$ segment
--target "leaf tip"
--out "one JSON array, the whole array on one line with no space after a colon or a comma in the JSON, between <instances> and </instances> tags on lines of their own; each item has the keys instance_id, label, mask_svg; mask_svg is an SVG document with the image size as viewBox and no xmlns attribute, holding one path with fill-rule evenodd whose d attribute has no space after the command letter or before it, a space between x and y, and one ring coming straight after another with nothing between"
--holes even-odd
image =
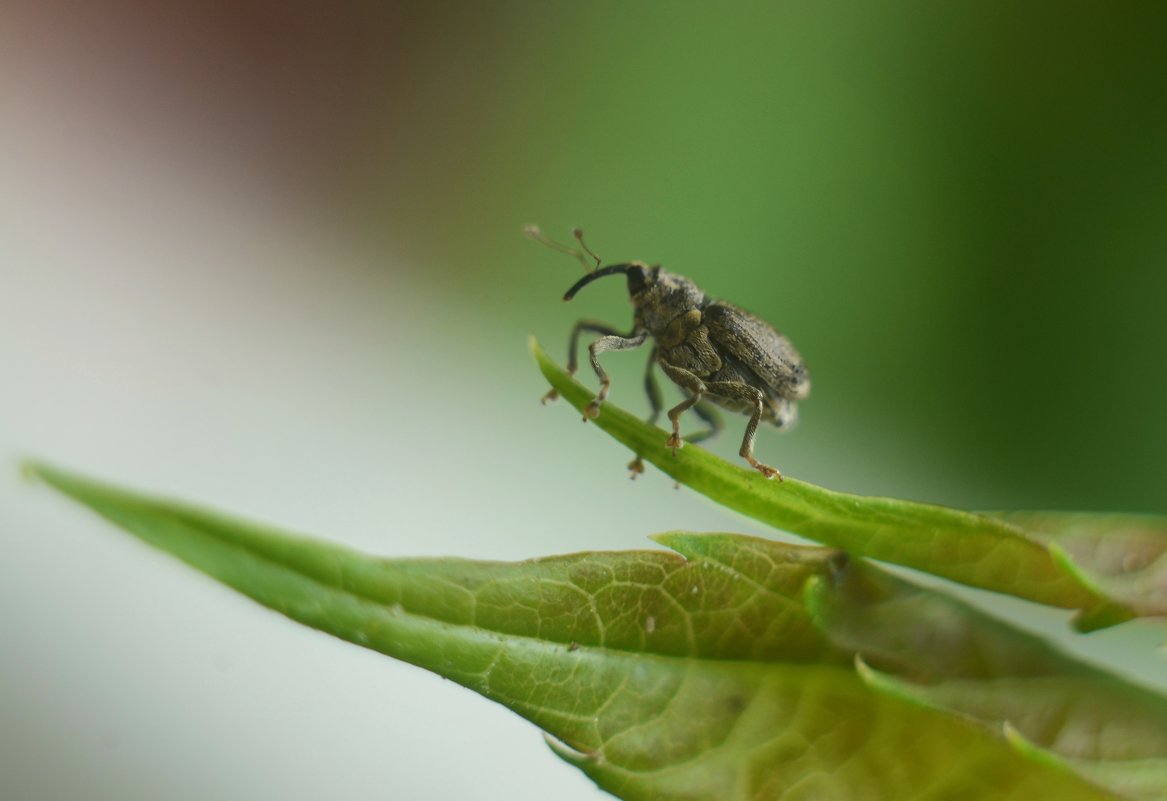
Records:
<instances>
[{"instance_id":1,"label":"leaf tip","mask_svg":"<svg viewBox=\"0 0 1167 801\"><path fill-rule=\"evenodd\" d=\"M52 486L59 486L59 482L68 476L65 472L47 463L34 459L24 459L19 464L19 471L22 479L30 483L42 483Z\"/></svg>"},{"instance_id":2,"label":"leaf tip","mask_svg":"<svg viewBox=\"0 0 1167 801\"><path fill-rule=\"evenodd\" d=\"M1123 606L1102 602L1092 606L1078 611L1071 620L1072 627L1079 633L1086 634L1112 627L1131 620L1138 616L1135 612Z\"/></svg>"},{"instance_id":3,"label":"leaf tip","mask_svg":"<svg viewBox=\"0 0 1167 801\"><path fill-rule=\"evenodd\" d=\"M926 696L914 691L912 682L873 668L864 660L862 654L857 653L854 658L854 664L856 673L865 686L876 692L895 698L915 706L930 709L943 709L944 707L932 701Z\"/></svg>"},{"instance_id":4,"label":"leaf tip","mask_svg":"<svg viewBox=\"0 0 1167 801\"><path fill-rule=\"evenodd\" d=\"M546 744L557 756L575 767L582 769L596 761L596 755L578 751L557 738L544 732L543 736Z\"/></svg>"},{"instance_id":5,"label":"leaf tip","mask_svg":"<svg viewBox=\"0 0 1167 801\"><path fill-rule=\"evenodd\" d=\"M42 483L78 500L85 490L110 489L101 486L95 481L84 476L39 460L31 459L22 462L19 468L23 479L35 483Z\"/></svg>"},{"instance_id":6,"label":"leaf tip","mask_svg":"<svg viewBox=\"0 0 1167 801\"><path fill-rule=\"evenodd\" d=\"M24 460L19 463L18 468L22 479L29 482L34 482L40 480L40 472L41 464L33 460Z\"/></svg>"},{"instance_id":7,"label":"leaf tip","mask_svg":"<svg viewBox=\"0 0 1167 801\"><path fill-rule=\"evenodd\" d=\"M1079 775L1066 760L1028 737L1009 721L1005 720L1001 725L1001 736L1014 752L1033 762L1055 771L1073 775Z\"/></svg>"},{"instance_id":8,"label":"leaf tip","mask_svg":"<svg viewBox=\"0 0 1167 801\"><path fill-rule=\"evenodd\" d=\"M1051 542L1046 547L1054 563L1087 590L1094 599L1094 603L1078 610L1072 619L1072 627L1080 633L1088 633L1117 625L1137 617L1136 613L1128 607L1109 600L1105 591L1098 583L1096 578L1074 561L1073 557L1058 542Z\"/></svg>"},{"instance_id":9,"label":"leaf tip","mask_svg":"<svg viewBox=\"0 0 1167 801\"><path fill-rule=\"evenodd\" d=\"M1004 739L1014 750L1020 753L1026 753L1033 747L1033 743L1020 732L1010 721L1007 720L1002 723L1001 731Z\"/></svg>"},{"instance_id":10,"label":"leaf tip","mask_svg":"<svg viewBox=\"0 0 1167 801\"><path fill-rule=\"evenodd\" d=\"M693 557L692 548L694 541L695 535L689 532L673 530L649 535L648 539L669 549L687 558Z\"/></svg>"}]
</instances>

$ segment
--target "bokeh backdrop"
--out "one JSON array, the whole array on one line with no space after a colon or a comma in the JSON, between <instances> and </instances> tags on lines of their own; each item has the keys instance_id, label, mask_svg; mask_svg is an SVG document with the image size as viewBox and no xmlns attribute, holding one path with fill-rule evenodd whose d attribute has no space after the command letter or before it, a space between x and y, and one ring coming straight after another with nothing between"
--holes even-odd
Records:
<instances>
[{"instance_id":1,"label":"bokeh backdrop","mask_svg":"<svg viewBox=\"0 0 1167 801\"><path fill-rule=\"evenodd\" d=\"M18 460L33 455L127 484L205 503L386 555L444 554L510 559L591 548L645 548L645 534L675 528L765 533L653 473L629 483L621 450L563 406L539 407L544 387L526 350L529 334L560 355L574 318L631 319L620 281L598 284L567 307L559 299L581 266L520 236L529 222L564 240L578 224L604 259L658 262L777 324L802 350L815 386L792 434L761 433L758 454L789 474L834 488L979 508L1063 508L1167 513L1167 7L1151 2L493 3L125 2L4 4L0 41L0 797L18 799L597 798L598 791L552 756L529 724L438 678L299 628L231 594L18 478ZM956 589L1144 682L1167 686L1160 625L1137 624L1083 638L1064 634L1064 615ZM642 411L642 353L610 355L614 402ZM734 459L744 420L733 420L715 450Z\"/></svg>"}]
</instances>

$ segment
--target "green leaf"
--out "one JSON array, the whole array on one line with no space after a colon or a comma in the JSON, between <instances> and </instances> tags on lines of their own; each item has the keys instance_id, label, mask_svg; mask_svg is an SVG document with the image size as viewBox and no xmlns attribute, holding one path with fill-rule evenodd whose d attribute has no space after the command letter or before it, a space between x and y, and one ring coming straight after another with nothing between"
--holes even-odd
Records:
<instances>
[{"instance_id":1,"label":"green leaf","mask_svg":"<svg viewBox=\"0 0 1167 801\"><path fill-rule=\"evenodd\" d=\"M627 799L1008 799L1055 798L1067 801L1118 797L1083 780L1060 761L1036 759L995 731L931 704L872 686L853 670L839 623L829 625L799 602L808 584L821 590L857 568L833 551L724 535L663 534L659 539L684 555L655 552L574 555L514 564L471 562L456 559L382 560L168 501L153 500L42 465L29 471L154 546L163 549L274 610L330 634L440 673L516 711L555 738L554 749L609 791Z\"/></svg>"},{"instance_id":2,"label":"green leaf","mask_svg":"<svg viewBox=\"0 0 1167 801\"><path fill-rule=\"evenodd\" d=\"M1061 764L1127 797L1151 801L1167 801L1167 699L1072 659L1036 637L1013 628L947 596L911 584L862 563L841 564L829 575L811 578L806 587L806 607L821 629L836 646L859 655L863 662L862 676L873 686L893 695L970 717L997 731L1009 728L1009 741L1034 758Z\"/></svg>"},{"instance_id":3,"label":"green leaf","mask_svg":"<svg viewBox=\"0 0 1167 801\"><path fill-rule=\"evenodd\" d=\"M1010 512L995 514L1003 520L1029 530L1035 538L1048 546L1059 564L1096 592L1131 610L1137 615L1167 617L1167 517L1146 515L1055 512Z\"/></svg>"},{"instance_id":4,"label":"green leaf","mask_svg":"<svg viewBox=\"0 0 1167 801\"><path fill-rule=\"evenodd\" d=\"M947 508L894 499L860 496L836 492L790 478L780 483L766 479L756 471L729 463L698 447L689 445L675 454L664 445L667 433L606 402L594 424L673 478L729 508L789 532L858 555L915 568L963 584L1018 596L1038 603L1082 611L1086 626L1097 627L1129 619L1130 615L1062 565L1039 538L1006 520ZM531 349L545 378L573 406L582 412L595 394L576 381L532 340Z\"/></svg>"}]
</instances>

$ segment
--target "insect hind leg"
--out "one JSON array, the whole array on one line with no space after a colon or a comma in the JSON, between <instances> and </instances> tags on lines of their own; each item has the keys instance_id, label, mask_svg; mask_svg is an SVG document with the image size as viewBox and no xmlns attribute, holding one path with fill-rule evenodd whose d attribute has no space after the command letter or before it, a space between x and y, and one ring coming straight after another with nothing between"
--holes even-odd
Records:
<instances>
[{"instance_id":1,"label":"insect hind leg","mask_svg":"<svg viewBox=\"0 0 1167 801\"><path fill-rule=\"evenodd\" d=\"M776 478L781 481L781 473L775 468L760 462L753 455L757 428L767 409L765 393L755 387L739 382L711 382L708 386L708 390L712 394L749 404L752 409L752 413L746 428L739 454L754 468L760 472L767 478Z\"/></svg>"}]
</instances>

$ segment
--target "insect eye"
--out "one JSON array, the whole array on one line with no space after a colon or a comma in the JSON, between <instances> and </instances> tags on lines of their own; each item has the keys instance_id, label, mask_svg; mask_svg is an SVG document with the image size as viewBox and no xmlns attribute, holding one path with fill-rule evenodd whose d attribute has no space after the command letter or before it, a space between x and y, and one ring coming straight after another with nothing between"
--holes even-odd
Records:
<instances>
[{"instance_id":1,"label":"insect eye","mask_svg":"<svg viewBox=\"0 0 1167 801\"><path fill-rule=\"evenodd\" d=\"M643 266L637 265L631 265L627 272L627 276L628 290L630 295L636 295L643 291L647 286L647 280L648 272Z\"/></svg>"}]
</instances>

